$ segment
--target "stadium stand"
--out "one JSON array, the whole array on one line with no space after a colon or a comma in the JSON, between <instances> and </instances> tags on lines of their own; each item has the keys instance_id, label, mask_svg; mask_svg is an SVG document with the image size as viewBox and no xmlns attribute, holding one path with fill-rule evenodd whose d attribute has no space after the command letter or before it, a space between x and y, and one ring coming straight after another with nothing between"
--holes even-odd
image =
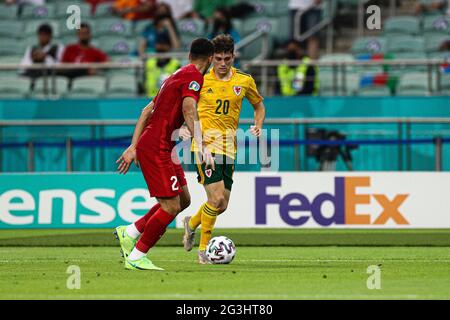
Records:
<instances>
[{"instance_id":1,"label":"stadium stand","mask_svg":"<svg viewBox=\"0 0 450 320\"><path fill-rule=\"evenodd\" d=\"M78 5L85 22L92 26L93 44L107 53L113 61L125 62L138 60L137 53L139 36L151 20L131 21L122 19L112 14L112 2L99 3L91 16L91 6L85 1L50 1L43 5L26 5L19 11L15 5L0 4L0 63L18 63L26 47L35 44L36 29L44 22L50 24L53 29L54 41L65 45L76 42L76 31L68 29L66 25L67 9L68 5ZM382 30L358 36L355 31L346 39L338 34L334 35L334 41L348 41L349 45L346 50L327 52L322 47L319 62L334 62L338 65L355 61L402 61L406 59L438 59L444 62L440 68L435 67L431 68L433 88L426 94L445 94L446 86L442 84L439 91L437 81L445 81L448 68L444 60L450 57L448 46L450 39L450 22L449 17L437 12L414 16L413 12L402 10L396 16L388 17L383 23ZM428 66L396 65L380 64L345 67L346 76L342 75L344 67L321 66L319 74L321 95L341 95L380 94L389 89L389 94L414 95L424 92L425 87L415 87L410 83L405 83L405 74L422 74L421 80L428 71ZM288 0L279 1L271 0L257 0L251 4L254 8L253 13L236 15L232 20L233 26L243 39L254 34L258 30L268 32L268 58L282 55L284 43L288 40L291 32L289 18ZM209 28L205 20L198 18L176 20L182 45L181 52L186 51L191 41L197 37L206 36ZM260 56L264 39L261 37L240 49L240 62L250 61ZM323 16L330 15L336 17L345 10L357 10L358 0L340 0L334 2L330 13L327 6L323 5ZM143 77L144 72L136 72L131 69L121 69L116 71L110 70L104 73L106 79L115 74L125 74ZM256 78L261 80L259 68L253 68L252 72ZM0 76L12 75L12 70L4 70ZM143 94L143 92L125 89L132 94ZM235 1L236 6L249 1ZM144 79L135 79L134 83L140 83ZM273 71L269 71L272 77L276 77ZM58 96L71 96L64 93ZM269 86L268 92L274 92ZM376 88L371 90L371 83ZM103 94L106 90L98 90ZM333 72L339 73L334 77Z\"/></svg>"}]
</instances>

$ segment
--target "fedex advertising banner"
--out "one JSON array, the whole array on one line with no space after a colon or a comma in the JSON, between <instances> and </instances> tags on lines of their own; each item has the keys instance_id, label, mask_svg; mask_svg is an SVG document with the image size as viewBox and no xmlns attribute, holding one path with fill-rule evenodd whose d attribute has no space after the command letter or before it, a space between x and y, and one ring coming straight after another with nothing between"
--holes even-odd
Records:
<instances>
[{"instance_id":1,"label":"fedex advertising banner","mask_svg":"<svg viewBox=\"0 0 450 320\"><path fill-rule=\"evenodd\" d=\"M217 218L216 227L221 228L426 228L450 228L450 173L401 172L307 173L294 172L272 173L253 172L234 174L234 182L228 210ZM135 221L155 203L155 199L149 197L145 182L140 173L130 173L124 176L112 173L83 173L79 174L0 174L0 229L12 228L110 228ZM193 215L206 200L205 190L197 182L195 173L186 173L191 197L191 206L179 215L172 226L182 227L182 218L187 215Z\"/></svg>"},{"instance_id":2,"label":"fedex advertising banner","mask_svg":"<svg viewBox=\"0 0 450 320\"><path fill-rule=\"evenodd\" d=\"M236 173L228 210L217 218L216 226L226 228L246 228L250 227L271 228L450 228L450 173L402 172L359 172L347 173L335 172L331 173L315 172L307 173L291 172L281 173ZM194 196L195 209L188 210L191 216L201 203ZM177 226L182 227L181 219L186 213L182 213L177 220ZM206 198L203 194L202 201Z\"/></svg>"}]
</instances>

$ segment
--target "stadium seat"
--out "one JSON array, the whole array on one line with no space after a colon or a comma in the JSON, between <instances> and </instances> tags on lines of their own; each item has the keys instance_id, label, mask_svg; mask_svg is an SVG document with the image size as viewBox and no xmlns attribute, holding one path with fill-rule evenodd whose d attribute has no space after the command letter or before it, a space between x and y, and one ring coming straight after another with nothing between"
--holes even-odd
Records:
<instances>
[{"instance_id":1,"label":"stadium seat","mask_svg":"<svg viewBox=\"0 0 450 320\"><path fill-rule=\"evenodd\" d=\"M76 78L72 81L72 89L64 97L71 98L99 98L104 96L106 88L106 78L99 76L86 76L82 77Z\"/></svg>"},{"instance_id":2,"label":"stadium seat","mask_svg":"<svg viewBox=\"0 0 450 320\"><path fill-rule=\"evenodd\" d=\"M23 57L23 55L6 55L4 56L0 56L0 64L5 63L20 63ZM4 72L6 71L2 71L2 73Z\"/></svg>"},{"instance_id":3,"label":"stadium seat","mask_svg":"<svg viewBox=\"0 0 450 320\"><path fill-rule=\"evenodd\" d=\"M450 35L436 34L432 34L434 35L429 35L425 37L425 51L428 52L435 52L439 51L439 49L442 43L443 43L447 40L448 41L450 41Z\"/></svg>"},{"instance_id":4,"label":"stadium seat","mask_svg":"<svg viewBox=\"0 0 450 320\"><path fill-rule=\"evenodd\" d=\"M15 5L10 5L0 4L0 21L7 20L13 20L17 19L17 6Z\"/></svg>"},{"instance_id":5,"label":"stadium seat","mask_svg":"<svg viewBox=\"0 0 450 320\"><path fill-rule=\"evenodd\" d=\"M23 9L22 10L20 18L23 19L51 19L55 17L56 7L54 4L48 4L44 5L25 5Z\"/></svg>"},{"instance_id":6,"label":"stadium seat","mask_svg":"<svg viewBox=\"0 0 450 320\"><path fill-rule=\"evenodd\" d=\"M359 87L359 75L353 72L347 71L344 78L341 72L336 73L336 88L334 88L334 84L335 79L333 73L328 70L322 70L322 66L319 73L319 89L320 95L331 96L339 95L350 96L354 95Z\"/></svg>"},{"instance_id":7,"label":"stadium seat","mask_svg":"<svg viewBox=\"0 0 450 320\"><path fill-rule=\"evenodd\" d=\"M16 76L9 75L0 77L0 98L19 98L19 99L28 97L30 92L30 81L28 78Z\"/></svg>"},{"instance_id":8,"label":"stadium seat","mask_svg":"<svg viewBox=\"0 0 450 320\"><path fill-rule=\"evenodd\" d=\"M1 56L0 54L0 64L20 64L21 61L23 57L23 55L9 55ZM6 76L17 75L19 70L19 68L17 69L1 70L0 73L0 77ZM0 39L1 42L3 40L1 39Z\"/></svg>"},{"instance_id":9,"label":"stadium seat","mask_svg":"<svg viewBox=\"0 0 450 320\"><path fill-rule=\"evenodd\" d=\"M291 24L290 19L289 19L285 16L278 16L280 17L276 17L278 28L277 32L272 34L272 35L276 41L280 44L282 44L289 40L291 36Z\"/></svg>"},{"instance_id":10,"label":"stadium seat","mask_svg":"<svg viewBox=\"0 0 450 320\"><path fill-rule=\"evenodd\" d=\"M253 17L265 17L272 16L277 14L277 3L274 1L263 1L255 0L257 1L252 1L252 5L253 5L255 10L252 14ZM288 10L287 6L284 8Z\"/></svg>"},{"instance_id":11,"label":"stadium seat","mask_svg":"<svg viewBox=\"0 0 450 320\"><path fill-rule=\"evenodd\" d=\"M242 36L247 36L257 31L267 31L269 35L269 55L272 50L273 44L273 38L278 38L284 34L280 31L279 23L278 19L272 18L263 18L257 17L255 18L250 18L244 21L243 32ZM258 39L241 50L243 59L251 59L255 57L261 53L262 43L262 38Z\"/></svg>"},{"instance_id":12,"label":"stadium seat","mask_svg":"<svg viewBox=\"0 0 450 320\"><path fill-rule=\"evenodd\" d=\"M98 3L95 10L95 16L96 18L105 17L109 17L113 16L111 3Z\"/></svg>"},{"instance_id":13,"label":"stadium seat","mask_svg":"<svg viewBox=\"0 0 450 320\"><path fill-rule=\"evenodd\" d=\"M386 43L386 52L392 53L405 52L424 52L425 48L424 39L421 37L416 37L404 35L405 36L391 36L387 38Z\"/></svg>"},{"instance_id":14,"label":"stadium seat","mask_svg":"<svg viewBox=\"0 0 450 320\"><path fill-rule=\"evenodd\" d=\"M446 60L450 59L450 51L441 51L439 52L432 52L427 54L427 57L431 59L435 59Z\"/></svg>"},{"instance_id":15,"label":"stadium seat","mask_svg":"<svg viewBox=\"0 0 450 320\"><path fill-rule=\"evenodd\" d=\"M66 77L57 76L55 77L49 77L46 79L42 77L35 80L34 87L31 96L36 99L57 99L65 95L68 91L68 87L69 81Z\"/></svg>"},{"instance_id":16,"label":"stadium seat","mask_svg":"<svg viewBox=\"0 0 450 320\"><path fill-rule=\"evenodd\" d=\"M385 40L384 38L376 37L360 37L355 40L352 45L351 50L352 54L356 55L359 54L366 54L383 53L385 50Z\"/></svg>"},{"instance_id":17,"label":"stadium seat","mask_svg":"<svg viewBox=\"0 0 450 320\"><path fill-rule=\"evenodd\" d=\"M399 16L388 18L384 24L384 34L397 34L416 35L420 34L420 21L418 18L410 16Z\"/></svg>"},{"instance_id":18,"label":"stadium seat","mask_svg":"<svg viewBox=\"0 0 450 320\"><path fill-rule=\"evenodd\" d=\"M57 39L60 35L60 26L57 21L53 20L31 20L26 22L24 30L24 37L33 36L37 39L36 35L39 27L40 26L45 23L45 24L49 24L52 28L53 32L53 37ZM65 26L64 27L64 29L68 29Z\"/></svg>"},{"instance_id":19,"label":"stadium seat","mask_svg":"<svg viewBox=\"0 0 450 320\"><path fill-rule=\"evenodd\" d=\"M136 51L136 42L133 40L129 40L124 38L108 36L105 36L98 39L97 42L99 47L110 56L126 56L132 54Z\"/></svg>"},{"instance_id":20,"label":"stadium seat","mask_svg":"<svg viewBox=\"0 0 450 320\"><path fill-rule=\"evenodd\" d=\"M177 27L180 34L181 41L182 43L182 47L186 49L188 48L192 40L198 37L202 37L206 35L205 25L203 21L199 19L184 19L177 22Z\"/></svg>"},{"instance_id":21,"label":"stadium seat","mask_svg":"<svg viewBox=\"0 0 450 320\"><path fill-rule=\"evenodd\" d=\"M0 20L0 37L17 38L21 38L24 28L23 23L20 21L14 21ZM2 45L3 47L3 42Z\"/></svg>"},{"instance_id":22,"label":"stadium seat","mask_svg":"<svg viewBox=\"0 0 450 320\"><path fill-rule=\"evenodd\" d=\"M77 36L73 34L71 35L65 35L59 38L58 41L66 46L70 44L78 42Z\"/></svg>"},{"instance_id":23,"label":"stadium seat","mask_svg":"<svg viewBox=\"0 0 450 320\"><path fill-rule=\"evenodd\" d=\"M24 54L24 50L22 42L15 39L9 38L0 38L1 43L0 50L0 56L22 55Z\"/></svg>"},{"instance_id":24,"label":"stadium seat","mask_svg":"<svg viewBox=\"0 0 450 320\"><path fill-rule=\"evenodd\" d=\"M448 17L442 16L429 16L424 18L423 25L423 30L424 34L450 34L450 20Z\"/></svg>"},{"instance_id":25,"label":"stadium seat","mask_svg":"<svg viewBox=\"0 0 450 320\"><path fill-rule=\"evenodd\" d=\"M134 76L130 74L117 74L109 77L109 83L107 93L107 97L112 97L116 98L123 97L135 97L137 94L137 85L136 80Z\"/></svg>"},{"instance_id":26,"label":"stadium seat","mask_svg":"<svg viewBox=\"0 0 450 320\"><path fill-rule=\"evenodd\" d=\"M337 62L335 63L344 62L351 62L355 61L354 57L350 54L344 53L336 53L334 54L326 54L322 55L319 59L320 62ZM330 74L333 70L333 66L329 65L331 66L321 66L319 67L321 72L330 72ZM351 71L355 68L347 66L345 71ZM338 71L338 73L341 69L341 66L339 64Z\"/></svg>"},{"instance_id":27,"label":"stadium seat","mask_svg":"<svg viewBox=\"0 0 450 320\"><path fill-rule=\"evenodd\" d=\"M369 87L365 87L359 88L356 92L358 96L375 96L373 97L382 96L390 96L391 94L390 89L386 86L367 86Z\"/></svg>"},{"instance_id":28,"label":"stadium seat","mask_svg":"<svg viewBox=\"0 0 450 320\"><path fill-rule=\"evenodd\" d=\"M408 95L416 95L425 96L430 94L428 86L428 73L403 73L400 77L399 83L397 87L397 95L401 95L405 96Z\"/></svg>"},{"instance_id":29,"label":"stadium seat","mask_svg":"<svg viewBox=\"0 0 450 320\"><path fill-rule=\"evenodd\" d=\"M115 18L107 18L103 19L96 19L95 24L95 28L93 33L96 37L101 36L110 35L123 37L127 37L132 35L132 27L131 22L127 21L123 19Z\"/></svg>"}]
</instances>

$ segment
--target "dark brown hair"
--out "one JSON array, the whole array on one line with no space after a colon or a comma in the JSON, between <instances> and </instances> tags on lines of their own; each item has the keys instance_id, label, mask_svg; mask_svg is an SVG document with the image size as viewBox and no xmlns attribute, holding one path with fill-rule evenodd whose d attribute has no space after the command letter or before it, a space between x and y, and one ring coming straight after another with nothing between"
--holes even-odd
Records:
<instances>
[{"instance_id":1,"label":"dark brown hair","mask_svg":"<svg viewBox=\"0 0 450 320\"><path fill-rule=\"evenodd\" d=\"M226 34L222 34L217 36L212 40L212 42L214 46L214 53L234 53L234 41L232 37L230 35Z\"/></svg>"},{"instance_id":2,"label":"dark brown hair","mask_svg":"<svg viewBox=\"0 0 450 320\"><path fill-rule=\"evenodd\" d=\"M190 55L192 59L204 59L209 57L213 55L214 51L213 44L208 39L204 38L198 38L194 40L193 40L190 47Z\"/></svg>"}]
</instances>

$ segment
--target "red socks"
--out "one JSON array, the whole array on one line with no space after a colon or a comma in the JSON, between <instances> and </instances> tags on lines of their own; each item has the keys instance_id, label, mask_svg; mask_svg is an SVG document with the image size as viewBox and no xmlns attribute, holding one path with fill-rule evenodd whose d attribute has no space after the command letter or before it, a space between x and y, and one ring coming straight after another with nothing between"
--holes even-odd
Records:
<instances>
[{"instance_id":1,"label":"red socks","mask_svg":"<svg viewBox=\"0 0 450 320\"><path fill-rule=\"evenodd\" d=\"M157 203L149 210L150 211L134 223L136 228L141 234L144 232L145 226L148 220L161 206L159 203Z\"/></svg>"},{"instance_id":2,"label":"red socks","mask_svg":"<svg viewBox=\"0 0 450 320\"><path fill-rule=\"evenodd\" d=\"M162 236L165 232L168 225L173 221L174 217L168 213L161 208L159 208L148 220L145 226L144 231L136 245L136 248L143 253L147 253L156 243Z\"/></svg>"}]
</instances>

